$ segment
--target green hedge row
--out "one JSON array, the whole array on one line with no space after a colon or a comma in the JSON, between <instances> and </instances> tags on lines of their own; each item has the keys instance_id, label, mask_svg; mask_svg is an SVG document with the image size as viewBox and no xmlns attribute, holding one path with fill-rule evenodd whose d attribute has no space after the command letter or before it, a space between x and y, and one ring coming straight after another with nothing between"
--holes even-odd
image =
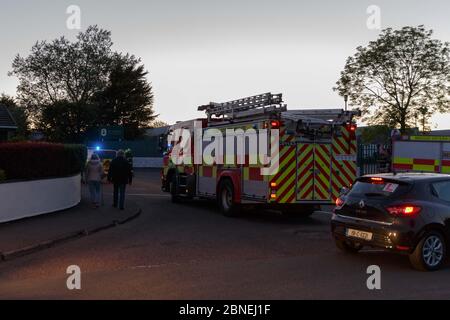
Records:
<instances>
[{"instance_id":1,"label":"green hedge row","mask_svg":"<svg viewBox=\"0 0 450 320\"><path fill-rule=\"evenodd\" d=\"M0 180L27 180L48 178L70 176L81 172L86 164L87 148L83 145L76 145L47 143L25 142L19 142L17 143L4 143L0 144Z\"/></svg>"}]
</instances>

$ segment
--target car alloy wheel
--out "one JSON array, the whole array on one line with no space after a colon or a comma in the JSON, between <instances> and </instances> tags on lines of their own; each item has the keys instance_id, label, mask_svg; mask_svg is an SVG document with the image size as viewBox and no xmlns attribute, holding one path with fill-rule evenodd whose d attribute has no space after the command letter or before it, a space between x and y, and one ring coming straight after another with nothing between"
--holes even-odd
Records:
<instances>
[{"instance_id":1,"label":"car alloy wheel","mask_svg":"<svg viewBox=\"0 0 450 320\"><path fill-rule=\"evenodd\" d=\"M422 249L422 254L423 260L427 265L429 267L433 268L440 264L444 256L444 246L441 239L434 235L432 235L426 238Z\"/></svg>"}]
</instances>

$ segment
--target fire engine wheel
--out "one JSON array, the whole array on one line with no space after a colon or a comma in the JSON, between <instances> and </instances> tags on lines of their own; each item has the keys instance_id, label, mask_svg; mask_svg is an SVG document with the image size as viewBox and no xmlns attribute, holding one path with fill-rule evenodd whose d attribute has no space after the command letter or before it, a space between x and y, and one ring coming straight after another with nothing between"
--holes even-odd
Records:
<instances>
[{"instance_id":1,"label":"fire engine wheel","mask_svg":"<svg viewBox=\"0 0 450 320\"><path fill-rule=\"evenodd\" d=\"M218 203L220 210L224 216L235 216L239 213L238 212L237 204L234 203L234 189L232 184L230 180L225 180L220 183L220 184L218 196Z\"/></svg>"},{"instance_id":2,"label":"fire engine wheel","mask_svg":"<svg viewBox=\"0 0 450 320\"><path fill-rule=\"evenodd\" d=\"M170 195L171 193L171 199L173 203L178 203L180 200L178 193L178 188L176 175L174 174L172 174L169 185Z\"/></svg>"}]
</instances>

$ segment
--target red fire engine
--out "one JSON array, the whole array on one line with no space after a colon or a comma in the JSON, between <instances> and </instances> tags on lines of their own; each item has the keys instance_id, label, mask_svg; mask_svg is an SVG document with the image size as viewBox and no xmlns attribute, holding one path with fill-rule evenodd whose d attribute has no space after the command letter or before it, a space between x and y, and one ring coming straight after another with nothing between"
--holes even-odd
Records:
<instances>
[{"instance_id":1,"label":"red fire engine","mask_svg":"<svg viewBox=\"0 0 450 320\"><path fill-rule=\"evenodd\" d=\"M201 163L179 164L174 163L171 152L180 140L175 141L164 158L164 166L161 173L163 191L170 192L174 202L184 198L203 198L216 200L222 212L226 215L236 215L239 211L239 207L246 204L267 207L287 213L310 214L322 204L332 204L339 195L342 188L350 186L356 177L356 126L352 119L358 112L339 109L315 109L287 110L280 94L263 94L223 103L210 103L197 109L206 112L207 117L178 123L170 127L168 141L173 140L172 134L178 129L183 129L193 134L196 121L202 125L202 131L216 129L223 133L229 130L267 129L270 133L273 144L272 130L278 130L278 169L272 173L263 175L261 169L268 167L267 163L254 163L249 161L253 153L245 147L245 161L233 164L207 161L203 159ZM193 159L195 147L192 145L188 158ZM227 155L230 150L223 150L223 154ZM202 152L207 147L203 141ZM250 134L246 137L251 140Z\"/></svg>"}]
</instances>

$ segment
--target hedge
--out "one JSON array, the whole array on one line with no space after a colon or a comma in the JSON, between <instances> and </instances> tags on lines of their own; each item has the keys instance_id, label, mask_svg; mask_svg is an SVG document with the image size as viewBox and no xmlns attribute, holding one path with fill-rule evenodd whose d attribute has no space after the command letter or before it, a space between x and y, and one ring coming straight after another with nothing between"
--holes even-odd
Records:
<instances>
[{"instance_id":1,"label":"hedge","mask_svg":"<svg viewBox=\"0 0 450 320\"><path fill-rule=\"evenodd\" d=\"M6 180L29 180L47 178L70 176L81 172L86 162L87 151L85 145L77 145L30 142L19 142L17 143L4 143L0 144L0 169L3 173Z\"/></svg>"}]
</instances>

